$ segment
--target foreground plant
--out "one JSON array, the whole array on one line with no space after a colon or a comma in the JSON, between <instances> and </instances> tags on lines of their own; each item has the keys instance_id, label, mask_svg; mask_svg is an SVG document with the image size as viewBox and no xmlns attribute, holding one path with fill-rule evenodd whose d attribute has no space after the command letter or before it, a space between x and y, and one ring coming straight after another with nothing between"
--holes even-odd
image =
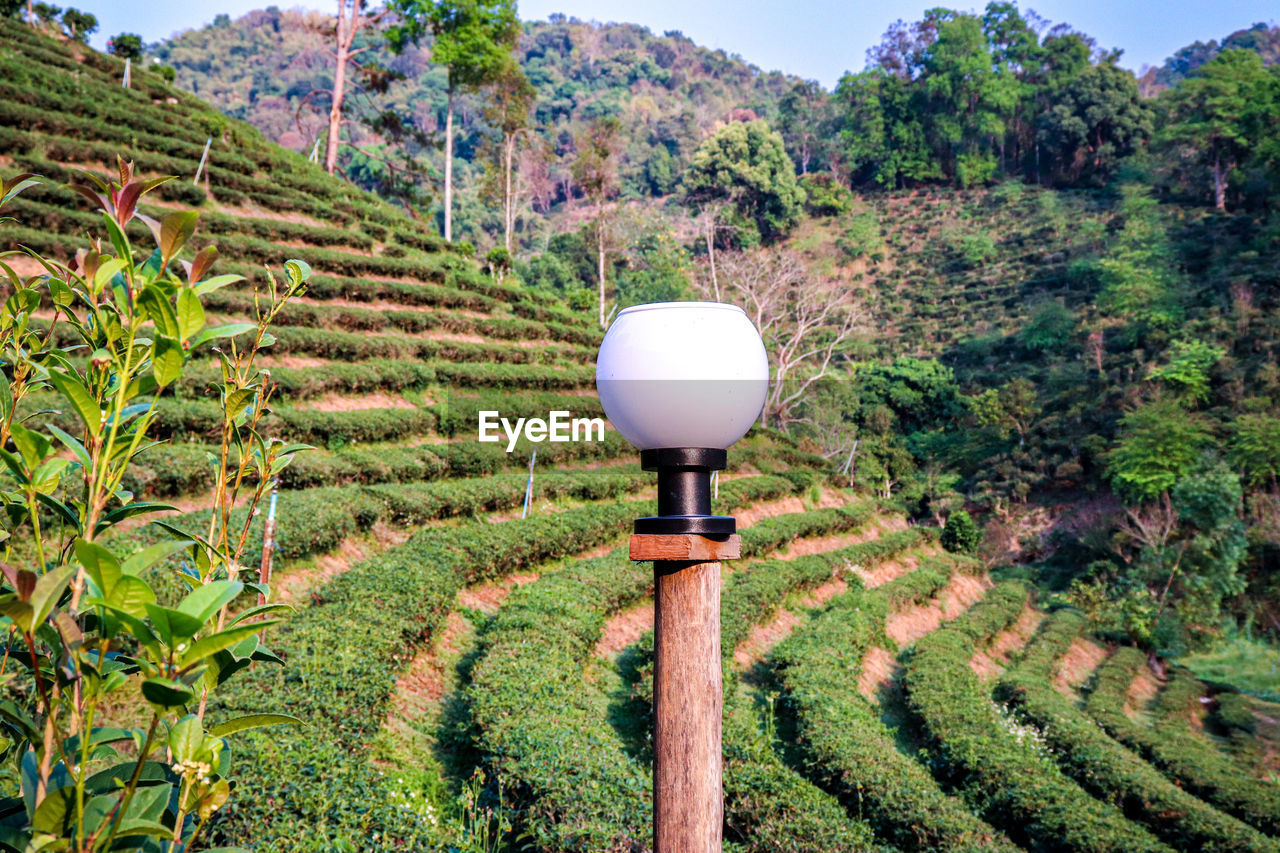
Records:
<instances>
[{"instance_id":1,"label":"foreground plant","mask_svg":"<svg viewBox=\"0 0 1280 853\"><path fill-rule=\"evenodd\" d=\"M204 718L209 694L255 661L280 662L259 639L288 607L266 603L267 587L243 578L242 557L257 504L273 479L304 447L265 437L259 427L271 395L270 378L256 366L258 352L272 342L268 328L286 302L304 291L310 271L303 261L287 261L283 285L268 272L268 285L255 296L255 321L209 325L201 298L243 277L209 274L217 253L213 245L181 258L198 220L195 211L175 211L156 221L137 213L138 200L167 179L142 180L121 160L117 182L86 173L71 188L101 209L107 242L95 242L67 265L26 250L0 253L0 268L10 292L0 313L0 571L0 631L5 637L0 656L0 781L0 848L17 851L190 850L212 816L231 796L229 735L248 728L293 721L284 715L260 714L212 723ZM215 463L215 502L208 528L194 535L157 518L160 540L133 547L121 527L174 508L136 498L121 486L133 461L158 443L149 439L160 395L180 379L193 357L218 343L221 452ZM0 186L0 208L40 179L21 174ZM156 246L150 252L135 246L126 229L135 218L148 225ZM149 583L177 562L180 592ZM17 273L17 258L43 271L26 277Z\"/></svg>"}]
</instances>

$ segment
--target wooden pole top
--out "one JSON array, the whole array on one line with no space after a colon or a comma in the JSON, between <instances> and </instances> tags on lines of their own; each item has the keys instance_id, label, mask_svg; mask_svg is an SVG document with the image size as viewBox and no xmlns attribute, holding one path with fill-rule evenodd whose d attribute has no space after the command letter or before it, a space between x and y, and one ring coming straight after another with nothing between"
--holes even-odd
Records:
<instances>
[{"instance_id":1,"label":"wooden pole top","mask_svg":"<svg viewBox=\"0 0 1280 853\"><path fill-rule=\"evenodd\" d=\"M636 561L685 561L704 562L736 559L741 556L741 538L736 533L723 540L714 539L694 534L632 534L630 541L630 559Z\"/></svg>"}]
</instances>

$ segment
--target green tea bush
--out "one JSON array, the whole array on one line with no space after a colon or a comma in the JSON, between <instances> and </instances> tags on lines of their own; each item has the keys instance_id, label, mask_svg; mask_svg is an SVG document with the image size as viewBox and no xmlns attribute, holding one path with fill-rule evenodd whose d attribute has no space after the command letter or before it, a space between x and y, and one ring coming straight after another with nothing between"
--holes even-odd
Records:
<instances>
[{"instance_id":1,"label":"green tea bush","mask_svg":"<svg viewBox=\"0 0 1280 853\"><path fill-rule=\"evenodd\" d=\"M260 796L254 800L235 803L215 828L215 839L225 843L253 842L260 851L327 851L345 844L358 849L372 841L383 849L421 849L432 844L433 830L420 816L394 803L364 748L383 722L387 697L408 653L443 622L461 586L571 554L616 538L636 516L652 512L653 501L629 501L568 510L555 514L493 525L482 522L421 530L402 545L358 564L319 590L315 603L292 620L278 643L287 662L282 674L252 673L241 689L225 694L220 707L230 712L266 693L311 726L272 740L249 738L250 756L240 760L241 771ZM733 503L789 492L789 483L778 478L751 478L733 483ZM523 702L538 695L539 664L548 657L523 655L522 689L505 694ZM535 751L541 761L549 761L565 753ZM522 743L535 743L537 731L517 735ZM633 796L624 808L635 809ZM479 662L472 680L478 682Z\"/></svg>"},{"instance_id":2,"label":"green tea bush","mask_svg":"<svg viewBox=\"0 0 1280 853\"><path fill-rule=\"evenodd\" d=\"M130 233L138 199L164 181L135 177L133 164L118 160L118 181L85 174L73 189L101 211L102 234L74 268L28 249L0 253L8 293L0 320L0 390L0 455L3 459L3 578L0 582L0 628L6 636L2 671L7 697L0 705L0 757L5 777L17 783L0 798L0 844L10 850L143 851L192 847L232 795L229 735L295 720L260 710L215 723L205 715L210 697L254 662L281 662L259 640L286 607L264 603L266 588L243 580L244 537L227 522L234 510L247 517L263 490L231 488L252 468L262 486L306 447L266 437L259 429L266 392L254 360L280 307L304 292L309 271L303 261L287 260L284 284L269 274L257 323L213 326L201 298L238 277L209 275L213 257L206 252L183 254L199 220L193 211L172 211L153 226L154 251ZM118 533L122 521L153 515L166 506L136 499L123 486L139 476L132 461L153 444L158 391L179 380L194 354L212 343L243 332L251 341L241 353L218 353L223 378L208 417L219 433L222 462L210 471L217 514L197 538L165 528L159 543L134 549ZM161 602L155 566L181 554L187 568L169 581L180 592ZM41 181L31 174L0 180L0 208ZM41 274L19 275L14 257L38 263ZM254 453L229 464L230 445L254 447ZM61 411L32 412L33 402L53 400ZM32 323L41 306L50 306L51 320ZM136 729L112 725L120 720L142 722Z\"/></svg>"},{"instance_id":3,"label":"green tea bush","mask_svg":"<svg viewBox=\"0 0 1280 853\"><path fill-rule=\"evenodd\" d=\"M878 834L905 849L967 851L1018 850L1006 837L969 812L962 801L945 794L924 766L901 752L893 732L881 722L879 710L862 698L856 689L867 651L876 643L893 648L883 629L889 612L928 600L944 588L956 566L954 561L935 561L872 591L852 590L832 600L829 608L776 647L771 656L795 717L811 775L829 790L835 790L848 808L855 808L872 820Z\"/></svg>"},{"instance_id":4,"label":"green tea bush","mask_svg":"<svg viewBox=\"0 0 1280 853\"><path fill-rule=\"evenodd\" d=\"M1053 614L1033 641L1018 666L1003 676L997 693L1037 725L1059 766L1083 787L1101 799L1118 804L1128 816L1139 821L1172 847L1190 847L1210 853L1237 851L1280 851L1280 844L1238 820L1220 812L1175 785L1139 757L1114 741L1053 686L1056 664L1084 629L1085 620L1080 614L1065 610Z\"/></svg>"},{"instance_id":5,"label":"green tea bush","mask_svg":"<svg viewBox=\"0 0 1280 853\"><path fill-rule=\"evenodd\" d=\"M1037 732L1021 730L999 710L967 661L1001 630L1015 622L1027 604L1028 587L1018 581L1000 582L969 612L917 642L905 661L904 683L911 708L922 718L934 740L937 759L964 796L990 824L1004 830L1014 842L1028 848L1098 852L1167 851L1171 849L1125 818L1120 809L1092 798L1063 774L1041 745Z\"/></svg>"},{"instance_id":6,"label":"green tea bush","mask_svg":"<svg viewBox=\"0 0 1280 853\"><path fill-rule=\"evenodd\" d=\"M1134 647L1119 648L1099 669L1086 708L1089 714L1112 736L1150 761L1163 773L1186 790L1246 823L1272 836L1280 834L1280 790L1274 785L1252 777L1208 742L1198 737L1183 726L1165 724L1156 729L1131 720L1123 711L1131 683L1147 662L1145 655Z\"/></svg>"}]
</instances>

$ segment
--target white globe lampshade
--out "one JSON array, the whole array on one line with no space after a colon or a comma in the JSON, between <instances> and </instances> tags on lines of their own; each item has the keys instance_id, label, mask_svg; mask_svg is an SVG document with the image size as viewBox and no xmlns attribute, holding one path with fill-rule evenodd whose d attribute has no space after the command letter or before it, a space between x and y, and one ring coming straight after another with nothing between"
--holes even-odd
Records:
<instances>
[{"instance_id":1,"label":"white globe lampshade","mask_svg":"<svg viewBox=\"0 0 1280 853\"><path fill-rule=\"evenodd\" d=\"M622 310L608 330L597 357L596 383L601 402L611 424L637 449L684 448L727 449L747 432L763 409L768 383L768 360L762 339L745 313L735 305L709 302L671 302L639 305Z\"/></svg>"}]
</instances>

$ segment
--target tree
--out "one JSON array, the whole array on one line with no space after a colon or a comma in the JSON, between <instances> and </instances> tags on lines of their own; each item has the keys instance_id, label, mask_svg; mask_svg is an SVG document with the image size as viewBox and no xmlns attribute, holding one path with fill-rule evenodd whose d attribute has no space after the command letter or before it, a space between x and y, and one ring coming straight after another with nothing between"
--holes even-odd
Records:
<instances>
[{"instance_id":1,"label":"tree","mask_svg":"<svg viewBox=\"0 0 1280 853\"><path fill-rule=\"evenodd\" d=\"M1240 415L1232 425L1232 434L1229 445L1228 459L1240 472L1245 483L1251 486L1259 486L1268 483L1275 487L1280 476L1280 418L1266 413L1246 413Z\"/></svg>"},{"instance_id":2,"label":"tree","mask_svg":"<svg viewBox=\"0 0 1280 853\"><path fill-rule=\"evenodd\" d=\"M976 550L981 541L982 534L980 529L966 509L958 509L949 515L940 537L940 543L944 549L952 553L971 554Z\"/></svg>"},{"instance_id":3,"label":"tree","mask_svg":"<svg viewBox=\"0 0 1280 853\"><path fill-rule=\"evenodd\" d=\"M1048 156L1050 175L1057 182L1071 184L1086 182L1100 185L1112 173L1121 159L1135 152L1151 134L1152 126L1151 110L1140 97L1137 82L1132 73L1117 66L1118 54L1112 54L1102 63L1084 68L1056 92L1052 102L1037 120L1036 142Z\"/></svg>"},{"instance_id":4,"label":"tree","mask_svg":"<svg viewBox=\"0 0 1280 853\"><path fill-rule=\"evenodd\" d=\"M948 13L940 17L936 38L922 53L922 71L919 83L929 121L931 144L946 173L955 177L962 186L985 182L993 176L997 162L989 150L984 151L984 142L1003 136L1004 126L1001 115L1010 111L1016 103L1017 90L1008 76L996 73L980 19L972 15Z\"/></svg>"},{"instance_id":5,"label":"tree","mask_svg":"<svg viewBox=\"0 0 1280 853\"><path fill-rule=\"evenodd\" d=\"M56 25L63 10L60 6L42 2L28 3L28 17L32 26L38 26L46 28Z\"/></svg>"},{"instance_id":6,"label":"tree","mask_svg":"<svg viewBox=\"0 0 1280 853\"><path fill-rule=\"evenodd\" d=\"M1076 325L1076 315L1060 301L1047 298L1034 307L1029 322L1019 331L1019 339L1026 348L1035 352L1051 353L1061 351L1069 342Z\"/></svg>"},{"instance_id":7,"label":"tree","mask_svg":"<svg viewBox=\"0 0 1280 853\"><path fill-rule=\"evenodd\" d=\"M817 81L800 81L784 94L778 103L778 128L788 152L799 168L801 176L809 173L811 164L822 163L825 144L823 132L830 114L830 99Z\"/></svg>"},{"instance_id":8,"label":"tree","mask_svg":"<svg viewBox=\"0 0 1280 853\"><path fill-rule=\"evenodd\" d=\"M492 195L499 197L503 213L504 247L509 254L512 250L512 236L514 229L522 176L516 171L516 162L520 152L519 141L529 133L529 113L537 93L513 57L509 58L492 82L492 95L485 113L486 118L501 134L501 141L497 151L496 181L490 181Z\"/></svg>"},{"instance_id":9,"label":"tree","mask_svg":"<svg viewBox=\"0 0 1280 853\"><path fill-rule=\"evenodd\" d=\"M87 43L89 36L98 30L98 22L95 15L73 8L68 8L62 14L61 21L69 36L72 40Z\"/></svg>"},{"instance_id":10,"label":"tree","mask_svg":"<svg viewBox=\"0 0 1280 853\"><path fill-rule=\"evenodd\" d=\"M911 80L879 68L874 68L859 74L846 74L838 83L835 95L841 113L840 126L841 154L853 185L874 183L883 187L900 188L910 183L941 178L944 174L926 140L923 118L913 105Z\"/></svg>"},{"instance_id":11,"label":"tree","mask_svg":"<svg viewBox=\"0 0 1280 853\"><path fill-rule=\"evenodd\" d=\"M324 163L325 170L331 175L336 171L344 105L347 96L348 74L356 56L371 48L367 46L353 49L353 43L358 33L375 25L388 13L385 9L373 15L363 14L367 4L366 0L338 0L337 11L333 32L335 69L332 87L330 91L330 105Z\"/></svg>"},{"instance_id":12,"label":"tree","mask_svg":"<svg viewBox=\"0 0 1280 853\"><path fill-rule=\"evenodd\" d=\"M1224 356L1226 351L1199 340L1184 340L1176 342L1170 347L1167 364L1155 367L1151 371L1151 378L1163 384L1177 394L1194 403L1203 403L1208 399L1209 393L1208 375L1211 368Z\"/></svg>"},{"instance_id":13,"label":"tree","mask_svg":"<svg viewBox=\"0 0 1280 853\"><path fill-rule=\"evenodd\" d=\"M1160 96L1168 117L1158 139L1168 149L1178 152L1207 171L1214 207L1225 211L1228 184L1233 170L1247 161L1275 133L1276 103L1274 74L1268 73L1256 51L1230 50L1220 54L1174 88ZM1270 120L1258 113L1270 111Z\"/></svg>"},{"instance_id":14,"label":"tree","mask_svg":"<svg viewBox=\"0 0 1280 853\"><path fill-rule=\"evenodd\" d=\"M1145 404L1121 418L1121 436L1107 459L1107 475L1123 498L1132 502L1151 500L1168 491L1196 465L1202 450L1213 438L1202 416L1186 411L1173 400L1162 400Z\"/></svg>"},{"instance_id":15,"label":"tree","mask_svg":"<svg viewBox=\"0 0 1280 853\"><path fill-rule=\"evenodd\" d=\"M432 60L448 69L445 135L444 238L452 241L454 100L460 90L477 88L493 81L509 64L511 52L517 42L520 31L514 0L390 0L400 21L387 31L392 49L399 51L411 43L417 44L428 32L433 38Z\"/></svg>"},{"instance_id":16,"label":"tree","mask_svg":"<svg viewBox=\"0 0 1280 853\"><path fill-rule=\"evenodd\" d=\"M611 223L605 204L619 191L618 160L621 150L621 124L616 118L607 117L594 119L574 136L576 156L572 166L574 179L593 208L594 218L594 235L597 253L597 270L599 321L603 329L607 326L606 306L606 254L610 238L609 232Z\"/></svg>"},{"instance_id":17,"label":"tree","mask_svg":"<svg viewBox=\"0 0 1280 853\"><path fill-rule=\"evenodd\" d=\"M998 389L989 389L971 400L971 405L978 422L983 426L993 426L1000 429L1002 437L1011 429L1018 433L1020 448L1025 444L1025 437L1040 409L1036 404L1035 386L1026 378L1015 378Z\"/></svg>"},{"instance_id":18,"label":"tree","mask_svg":"<svg viewBox=\"0 0 1280 853\"><path fill-rule=\"evenodd\" d=\"M18 17L23 9L25 4L25 0L0 0L0 18L11 18Z\"/></svg>"},{"instance_id":19,"label":"tree","mask_svg":"<svg viewBox=\"0 0 1280 853\"><path fill-rule=\"evenodd\" d=\"M796 418L794 409L816 382L831 374L866 316L861 293L838 282L811 276L797 255L777 248L757 248L725 255L722 267L726 299L744 308L766 342L772 376L762 418L785 430Z\"/></svg>"},{"instance_id":20,"label":"tree","mask_svg":"<svg viewBox=\"0 0 1280 853\"><path fill-rule=\"evenodd\" d=\"M112 37L108 42L108 51L113 54L123 59L138 60L143 56L143 41L139 34L123 32Z\"/></svg>"},{"instance_id":21,"label":"tree","mask_svg":"<svg viewBox=\"0 0 1280 853\"><path fill-rule=\"evenodd\" d=\"M798 222L804 195L796 183L795 166L787 155L782 137L761 120L743 122L733 122L721 128L699 146L684 177L683 187L686 204L697 211L721 202L735 214L740 242L745 245L776 242Z\"/></svg>"}]
</instances>

